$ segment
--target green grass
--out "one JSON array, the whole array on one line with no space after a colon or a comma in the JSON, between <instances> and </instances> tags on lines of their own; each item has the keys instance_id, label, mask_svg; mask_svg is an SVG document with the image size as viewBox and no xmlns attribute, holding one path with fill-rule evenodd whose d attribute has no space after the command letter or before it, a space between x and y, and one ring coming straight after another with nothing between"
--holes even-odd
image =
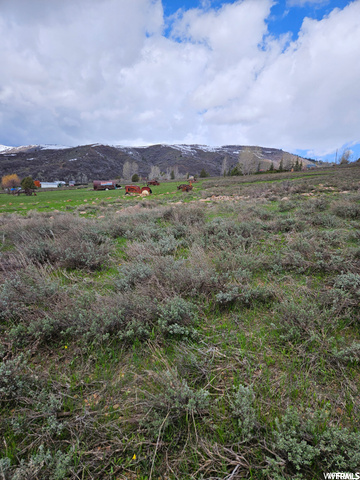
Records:
<instances>
[{"instance_id":1,"label":"green grass","mask_svg":"<svg viewBox=\"0 0 360 480\"><path fill-rule=\"evenodd\" d=\"M92 186L79 189L71 187L48 191L44 190L36 192L36 196L16 195L0 194L0 213L18 213L23 215L31 210L46 211L70 211L74 210L86 212L87 216L98 214L99 207L103 207L105 210L110 207L117 208L145 200L138 195L134 196L126 196L124 186L122 189L103 191L94 191ZM152 195L144 199L148 201L165 197L167 201L188 201L193 198L201 188L203 181L194 182L194 190L188 194L178 191L176 187L185 181L169 181L158 186L152 186ZM138 185L142 186L144 184L140 183Z\"/></svg>"},{"instance_id":2,"label":"green grass","mask_svg":"<svg viewBox=\"0 0 360 480\"><path fill-rule=\"evenodd\" d=\"M40 192L34 197L1 195L1 246L0 333L0 432L5 441L0 444L0 474L11 480L18 478L94 479L152 479L253 478L321 478L324 471L357 471L360 419L360 356L359 301L360 264L358 254L360 224L356 209L359 202L360 167L291 174L258 175L251 177L203 179L189 195L176 190L177 181L154 187L150 198L125 197L123 190L99 192L87 189ZM224 200L199 201L214 196L225 196Z\"/></svg>"}]
</instances>

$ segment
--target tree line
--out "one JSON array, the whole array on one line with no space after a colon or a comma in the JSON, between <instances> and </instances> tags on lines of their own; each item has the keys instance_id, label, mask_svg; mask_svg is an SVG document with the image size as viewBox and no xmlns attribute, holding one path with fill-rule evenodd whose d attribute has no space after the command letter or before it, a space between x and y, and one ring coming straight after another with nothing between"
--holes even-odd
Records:
<instances>
[{"instance_id":1,"label":"tree line","mask_svg":"<svg viewBox=\"0 0 360 480\"><path fill-rule=\"evenodd\" d=\"M21 181L17 174L9 174L11 175L6 175L2 177L1 184L2 189L9 193L15 193L20 187L24 190L27 195L31 195L33 191L37 188L34 181L31 176L24 177Z\"/></svg>"}]
</instances>

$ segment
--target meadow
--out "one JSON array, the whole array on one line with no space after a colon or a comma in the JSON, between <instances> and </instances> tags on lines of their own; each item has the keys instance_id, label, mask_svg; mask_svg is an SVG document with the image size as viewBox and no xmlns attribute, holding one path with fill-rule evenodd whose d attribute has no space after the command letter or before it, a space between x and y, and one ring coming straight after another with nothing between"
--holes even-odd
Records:
<instances>
[{"instance_id":1,"label":"meadow","mask_svg":"<svg viewBox=\"0 0 360 480\"><path fill-rule=\"evenodd\" d=\"M153 195L145 198L124 196L124 190L96 192L90 188L39 192L36 197L0 195L1 280L0 303L0 477L5 480L154 479L321 479L326 472L360 472L360 334L359 311L360 287L360 167L356 165L304 172L204 179L194 184L192 193L179 192L174 181L153 188Z\"/></svg>"},{"instance_id":2,"label":"meadow","mask_svg":"<svg viewBox=\"0 0 360 480\"><path fill-rule=\"evenodd\" d=\"M95 191L91 183L87 186L77 187L64 187L56 189L43 189L35 191L36 195L28 196L24 194L18 195L10 195L4 194L0 195L0 213L15 213L26 215L29 210L35 210L47 212L51 211L56 213L61 212L82 211L81 215L96 216L100 211L110 207L123 207L129 204L136 203L144 199L138 195L125 195L125 184L123 184L122 189ZM156 199L161 200L161 196L166 196L167 201L181 200L186 202L192 199L192 193L185 198L176 187L182 183L187 183L187 181L164 181L158 186L151 186L152 192L151 200ZM201 180L194 183L198 194L203 181ZM145 186L147 183L138 183L133 185Z\"/></svg>"}]
</instances>

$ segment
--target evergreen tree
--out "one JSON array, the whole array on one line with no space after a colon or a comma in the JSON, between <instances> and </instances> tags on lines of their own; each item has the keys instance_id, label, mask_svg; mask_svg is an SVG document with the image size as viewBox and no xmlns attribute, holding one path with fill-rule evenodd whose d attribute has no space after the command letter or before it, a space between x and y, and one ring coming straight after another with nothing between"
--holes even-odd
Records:
<instances>
[{"instance_id":1,"label":"evergreen tree","mask_svg":"<svg viewBox=\"0 0 360 480\"><path fill-rule=\"evenodd\" d=\"M281 159L279 166L278 172L279 170L279 172L283 172L284 171L283 164L283 159Z\"/></svg>"},{"instance_id":2,"label":"evergreen tree","mask_svg":"<svg viewBox=\"0 0 360 480\"><path fill-rule=\"evenodd\" d=\"M137 173L135 173L134 175L133 173L133 177L132 175L131 181L135 183L139 181L139 177Z\"/></svg>"},{"instance_id":3,"label":"evergreen tree","mask_svg":"<svg viewBox=\"0 0 360 480\"><path fill-rule=\"evenodd\" d=\"M230 176L238 176L242 175L241 166L242 165L238 164L230 170L229 173Z\"/></svg>"},{"instance_id":4,"label":"evergreen tree","mask_svg":"<svg viewBox=\"0 0 360 480\"><path fill-rule=\"evenodd\" d=\"M208 174L204 168L202 168L202 169L199 176L202 178L204 178L208 176Z\"/></svg>"},{"instance_id":5,"label":"evergreen tree","mask_svg":"<svg viewBox=\"0 0 360 480\"><path fill-rule=\"evenodd\" d=\"M21 182L21 186L24 191L25 191L26 195L31 195L33 190L37 187L36 186L31 176L27 176L29 177L25 177Z\"/></svg>"},{"instance_id":6,"label":"evergreen tree","mask_svg":"<svg viewBox=\"0 0 360 480\"><path fill-rule=\"evenodd\" d=\"M274 172L274 166L273 162L272 162L269 169L270 172Z\"/></svg>"}]
</instances>

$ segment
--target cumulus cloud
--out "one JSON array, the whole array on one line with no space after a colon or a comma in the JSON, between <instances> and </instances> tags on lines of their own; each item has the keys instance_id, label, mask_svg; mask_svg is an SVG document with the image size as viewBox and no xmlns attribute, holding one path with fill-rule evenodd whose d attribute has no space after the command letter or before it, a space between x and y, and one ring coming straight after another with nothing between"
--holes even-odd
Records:
<instances>
[{"instance_id":1,"label":"cumulus cloud","mask_svg":"<svg viewBox=\"0 0 360 480\"><path fill-rule=\"evenodd\" d=\"M161 0L77 0L52 0L2 0L0 14L0 63L3 67L0 82L0 144L49 143L75 144L95 142L132 144L166 142L222 144L236 143L274 146L290 150L311 149L318 154L336 149L347 143L359 141L360 95L358 87L360 76L357 47L360 43L360 0L356 0L342 10L337 9L320 21L305 19L297 40L289 44L289 35L276 38L269 34L266 21L273 5L273 0L246 0L225 4L219 9L212 9L208 1L200 8L178 11L169 24L164 16Z\"/></svg>"},{"instance_id":2,"label":"cumulus cloud","mask_svg":"<svg viewBox=\"0 0 360 480\"><path fill-rule=\"evenodd\" d=\"M264 70L253 88L251 103L261 104L264 114L261 120L262 127L271 135L278 135L283 145L288 148L294 148L294 139L302 146L312 145L315 153L324 154L334 150L340 145L354 141L359 141L358 127L360 123L360 93L356 86L360 78L360 66L356 59L358 50L356 46L360 40L360 3L358 0L342 10L335 10L326 18L320 21L305 19L298 39L294 42L270 65Z\"/></svg>"}]
</instances>

